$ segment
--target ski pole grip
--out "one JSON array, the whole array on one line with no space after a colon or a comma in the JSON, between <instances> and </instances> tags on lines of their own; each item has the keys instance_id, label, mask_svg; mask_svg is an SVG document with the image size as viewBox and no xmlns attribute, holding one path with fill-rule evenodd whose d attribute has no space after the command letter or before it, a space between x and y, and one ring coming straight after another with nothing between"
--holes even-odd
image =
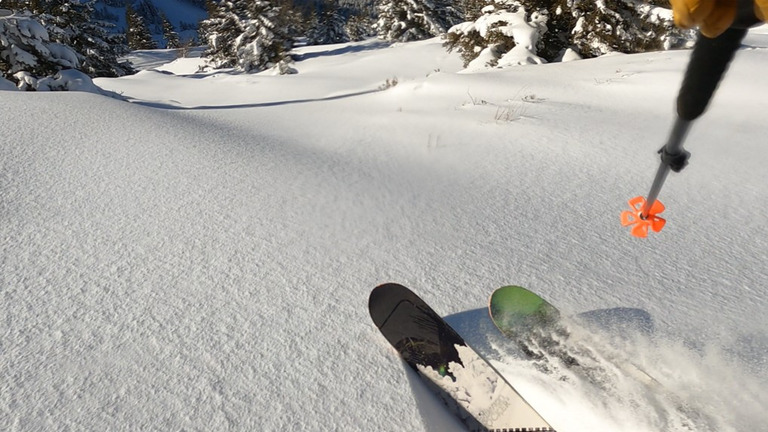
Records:
<instances>
[{"instance_id":1,"label":"ski pole grip","mask_svg":"<svg viewBox=\"0 0 768 432\"><path fill-rule=\"evenodd\" d=\"M695 46L691 55L680 92L677 99L677 113L680 118L687 121L693 121L704 112L729 64L747 32L747 28L737 28L731 27L715 38L709 38L699 33Z\"/></svg>"}]
</instances>

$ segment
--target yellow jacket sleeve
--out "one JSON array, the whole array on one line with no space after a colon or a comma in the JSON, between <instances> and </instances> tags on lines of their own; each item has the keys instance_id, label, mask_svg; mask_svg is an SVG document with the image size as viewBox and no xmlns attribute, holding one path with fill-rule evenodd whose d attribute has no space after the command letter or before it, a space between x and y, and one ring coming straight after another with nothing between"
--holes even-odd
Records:
<instances>
[{"instance_id":1,"label":"yellow jacket sleeve","mask_svg":"<svg viewBox=\"0 0 768 432\"><path fill-rule=\"evenodd\" d=\"M703 35L712 38L718 36L731 26L736 16L738 4L738 0L670 0L673 12L674 20L676 25L685 29L698 27ZM766 15L768 15L768 0L756 0L755 8L757 17L763 20L763 16L757 15L757 1L762 2L765 6Z\"/></svg>"},{"instance_id":2,"label":"yellow jacket sleeve","mask_svg":"<svg viewBox=\"0 0 768 432\"><path fill-rule=\"evenodd\" d=\"M768 21L768 0L754 0L754 9L755 15L759 20L764 21Z\"/></svg>"}]
</instances>

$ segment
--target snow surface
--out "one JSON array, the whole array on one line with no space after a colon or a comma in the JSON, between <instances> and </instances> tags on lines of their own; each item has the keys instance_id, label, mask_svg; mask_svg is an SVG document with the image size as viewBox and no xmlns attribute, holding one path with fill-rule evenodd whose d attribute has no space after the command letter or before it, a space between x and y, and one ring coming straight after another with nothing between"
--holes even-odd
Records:
<instances>
[{"instance_id":1,"label":"snow surface","mask_svg":"<svg viewBox=\"0 0 768 432\"><path fill-rule=\"evenodd\" d=\"M629 198L647 193L658 163L656 152L672 126L674 101L689 51L607 56L588 60L462 74L459 55L446 53L439 39L389 46L377 41L301 48L297 75L198 73L200 59L181 59L122 78L95 81L133 103L88 92L0 92L0 422L10 430L459 430L371 323L366 305L372 287L392 280L413 288L499 368L545 419L561 432L686 430L674 413L681 404L706 414L693 428L698 431L763 430L768 419L768 315L768 227L768 185L765 112L768 108L768 30L753 30L711 107L690 133L687 148L694 154L686 171L669 177L661 195L668 224L662 232L644 240L633 238L618 220ZM653 317L642 333L606 326L602 352L627 359L653 375L670 394L617 378L596 387L566 369L549 376L512 354L483 311L494 287L521 284L541 294L565 312L628 318L623 311L638 310Z\"/></svg>"},{"instance_id":2,"label":"snow surface","mask_svg":"<svg viewBox=\"0 0 768 432\"><path fill-rule=\"evenodd\" d=\"M446 368L451 374L443 374L431 366L417 365L420 373L448 394L455 405L461 406L463 410L471 415L463 418L479 420L488 429L497 430L513 425L509 420L514 419L517 423L513 426L526 430L550 428L546 421L510 387L506 385L493 368L471 348L463 344L455 344L454 348L459 357L459 362L449 362ZM453 408L458 411L458 407Z\"/></svg>"}]
</instances>

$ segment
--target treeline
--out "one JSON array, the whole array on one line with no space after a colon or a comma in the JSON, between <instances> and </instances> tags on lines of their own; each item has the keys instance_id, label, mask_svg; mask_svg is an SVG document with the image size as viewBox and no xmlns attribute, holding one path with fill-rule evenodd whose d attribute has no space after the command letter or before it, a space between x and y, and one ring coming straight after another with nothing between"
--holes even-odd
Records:
<instances>
[{"instance_id":1,"label":"treeline","mask_svg":"<svg viewBox=\"0 0 768 432\"><path fill-rule=\"evenodd\" d=\"M294 73L290 52L296 44L326 44L356 41L372 36L394 42L406 42L442 36L449 51L457 51L467 63L482 61L494 68L498 59L517 45L514 28L522 23L535 35L533 46L525 47L544 61L558 61L569 51L582 58L594 57L613 51L628 53L675 48L685 43L688 36L674 29L669 12L652 3L633 0L378 0L367 7L343 5L337 0L322 0L298 3L293 0L206 0L207 18L198 23L194 37L183 40L170 20L148 0L141 0L125 5L125 29L118 29L104 8L96 10L94 1L66 0L5 0L0 11L0 77L19 83L21 76L47 77L62 69L75 68L93 77L114 77L134 73L132 66L122 59L131 50L161 48L178 48L192 44L205 45L204 56L212 68L236 68L250 73L275 68L281 73ZM154 33L146 22L148 16L153 22ZM162 27L162 39L156 37L158 27Z\"/></svg>"}]
</instances>

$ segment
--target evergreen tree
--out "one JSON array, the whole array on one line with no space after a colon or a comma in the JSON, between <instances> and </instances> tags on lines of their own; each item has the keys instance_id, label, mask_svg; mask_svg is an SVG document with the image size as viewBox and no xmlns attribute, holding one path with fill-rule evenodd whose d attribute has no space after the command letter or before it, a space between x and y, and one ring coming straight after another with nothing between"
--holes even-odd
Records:
<instances>
[{"instance_id":1,"label":"evergreen tree","mask_svg":"<svg viewBox=\"0 0 768 432\"><path fill-rule=\"evenodd\" d=\"M373 27L374 23L370 18L363 14L357 14L350 17L346 24L346 31L351 41L361 41L368 37L375 35L376 33Z\"/></svg>"},{"instance_id":2,"label":"evergreen tree","mask_svg":"<svg viewBox=\"0 0 768 432\"><path fill-rule=\"evenodd\" d=\"M320 7L320 12L315 15L314 24L310 29L307 36L309 44L318 45L348 42L350 38L347 32L346 26L346 22L340 11L339 4L334 0L325 0Z\"/></svg>"},{"instance_id":3,"label":"evergreen tree","mask_svg":"<svg viewBox=\"0 0 768 432\"><path fill-rule=\"evenodd\" d=\"M215 15L218 10L218 5L222 2L218 2L215 0L205 0L205 7L209 17L211 17Z\"/></svg>"},{"instance_id":4,"label":"evergreen tree","mask_svg":"<svg viewBox=\"0 0 768 432\"><path fill-rule=\"evenodd\" d=\"M163 33L164 38L166 41L166 49L177 49L181 47L181 42L178 34L175 29L173 25L164 14L161 14Z\"/></svg>"},{"instance_id":5,"label":"evergreen tree","mask_svg":"<svg viewBox=\"0 0 768 432\"><path fill-rule=\"evenodd\" d=\"M15 46L5 58L4 64L0 65L0 71L5 75L12 75L16 72L24 71L31 77L39 77L52 76L61 69L76 68L92 77L107 76L112 77L135 73L130 63L117 59L125 53L126 45L120 41L119 36L109 34L106 28L107 24L93 20L94 11L92 2L84 2L69 0L49 0L47 1L16 1L13 6L28 11L11 16L5 22L5 31L0 33L0 37L11 46ZM19 25L23 29L32 28L37 30L19 30ZM39 30L38 25L42 26L43 32Z\"/></svg>"},{"instance_id":6,"label":"evergreen tree","mask_svg":"<svg viewBox=\"0 0 768 432\"><path fill-rule=\"evenodd\" d=\"M464 5L474 5L468 11L468 16L474 16L478 7L481 11L479 17L473 20L451 28L446 36L445 46L450 51L455 49L460 53L466 66L482 53L489 66L495 66L495 62L515 46L510 15L523 13L527 25L538 30L539 37L535 47L531 47L533 54L547 61L558 61L569 48L587 59L611 52L633 53L678 47L683 45L689 40L685 32L676 29L670 19L654 15L651 6L630 0L609 0L598 2L581 2L569 0L482 0L484 5L476 0L464 0Z\"/></svg>"},{"instance_id":7,"label":"evergreen tree","mask_svg":"<svg viewBox=\"0 0 768 432\"><path fill-rule=\"evenodd\" d=\"M143 19L144 24L148 29L150 34L158 34L162 33L162 18L163 14L155 5L154 0L130 0L134 12Z\"/></svg>"},{"instance_id":8,"label":"evergreen tree","mask_svg":"<svg viewBox=\"0 0 768 432\"><path fill-rule=\"evenodd\" d=\"M0 76L16 83L20 79L18 73L23 73L37 77L51 76L63 69L80 67L79 57L75 51L69 47L52 41L47 30L38 17L28 12L24 12L0 17Z\"/></svg>"},{"instance_id":9,"label":"evergreen tree","mask_svg":"<svg viewBox=\"0 0 768 432\"><path fill-rule=\"evenodd\" d=\"M288 40L293 41L299 38L305 37L311 27L311 23L307 20L301 7L297 7L293 0L274 0L279 9L279 13L276 21L280 23Z\"/></svg>"},{"instance_id":10,"label":"evergreen tree","mask_svg":"<svg viewBox=\"0 0 768 432\"><path fill-rule=\"evenodd\" d=\"M516 46L512 31L509 30L514 18L510 11L504 9L498 10L492 5L488 5L482 8L482 13L474 23L470 22L452 27L446 35L444 45L449 52L455 49L459 52L464 62L465 67L482 53L486 54L485 58L488 62L487 66L494 67L502 56Z\"/></svg>"},{"instance_id":11,"label":"evergreen tree","mask_svg":"<svg viewBox=\"0 0 768 432\"><path fill-rule=\"evenodd\" d=\"M292 41L289 31L289 26L285 19L289 15L284 12L278 2L270 0L224 0L216 7L214 15L201 24L201 30L209 46L204 55L215 68L236 67L247 72L258 72L278 65L281 73L289 73L293 70L288 65L290 58L288 54Z\"/></svg>"},{"instance_id":12,"label":"evergreen tree","mask_svg":"<svg viewBox=\"0 0 768 432\"><path fill-rule=\"evenodd\" d=\"M67 0L50 0L46 3L50 8L47 12L56 16L53 22L56 26L49 26L49 32L56 41L74 48L81 57L81 65L80 70L92 77L116 77L136 72L128 62L119 60L120 56L128 52L128 48L124 41L122 35L109 33L108 28L114 25L92 20L94 13L93 2L82 2Z\"/></svg>"},{"instance_id":13,"label":"evergreen tree","mask_svg":"<svg viewBox=\"0 0 768 432\"><path fill-rule=\"evenodd\" d=\"M142 16L137 13L129 3L126 7L126 38L128 46L131 50L137 50L156 49L157 45L153 38L151 33Z\"/></svg>"},{"instance_id":14,"label":"evergreen tree","mask_svg":"<svg viewBox=\"0 0 768 432\"><path fill-rule=\"evenodd\" d=\"M35 4L33 5L31 0L3 0L0 4L0 8L10 10L14 12L25 12L39 13L39 2L35 0Z\"/></svg>"},{"instance_id":15,"label":"evergreen tree","mask_svg":"<svg viewBox=\"0 0 768 432\"><path fill-rule=\"evenodd\" d=\"M459 0L459 4L461 9L464 13L464 20L469 21L474 21L478 19L483 14L482 10L484 7L494 3L493 0Z\"/></svg>"},{"instance_id":16,"label":"evergreen tree","mask_svg":"<svg viewBox=\"0 0 768 432\"><path fill-rule=\"evenodd\" d=\"M665 32L663 24L649 21L643 13L620 0L607 0L600 3L581 3L573 15L577 18L572 30L574 49L584 57L594 57L611 52L635 53L662 49L665 43L661 37Z\"/></svg>"},{"instance_id":17,"label":"evergreen tree","mask_svg":"<svg viewBox=\"0 0 768 432\"><path fill-rule=\"evenodd\" d=\"M244 32L236 39L237 66L247 72L256 72L276 66L284 65L290 61L288 54L291 42L283 25L280 21L280 7L273 4L267 0L250 0L247 10L246 19L243 23Z\"/></svg>"},{"instance_id":18,"label":"evergreen tree","mask_svg":"<svg viewBox=\"0 0 768 432\"><path fill-rule=\"evenodd\" d=\"M463 21L463 13L456 8L451 0L376 0L376 6L379 14L376 26L379 37L387 40L405 42L430 38L443 34L451 27Z\"/></svg>"},{"instance_id":19,"label":"evergreen tree","mask_svg":"<svg viewBox=\"0 0 768 432\"><path fill-rule=\"evenodd\" d=\"M210 6L213 10L208 19L203 21L200 26L202 39L207 42L208 47L203 54L214 68L223 68L234 67L237 62L237 55L236 42L238 38L244 31L243 20L246 15L245 2L238 0L223 0L217 4L211 2Z\"/></svg>"}]
</instances>

